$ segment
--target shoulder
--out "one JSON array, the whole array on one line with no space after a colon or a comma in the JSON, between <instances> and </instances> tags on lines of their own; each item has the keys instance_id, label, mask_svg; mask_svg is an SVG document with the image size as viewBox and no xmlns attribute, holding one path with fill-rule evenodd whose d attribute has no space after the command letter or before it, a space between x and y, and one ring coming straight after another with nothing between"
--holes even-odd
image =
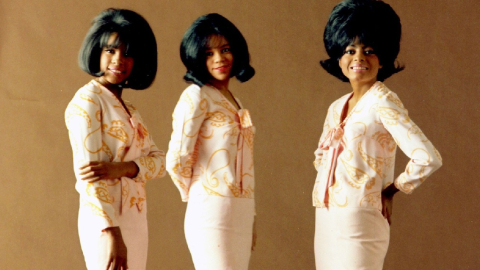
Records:
<instances>
[{"instance_id":1,"label":"shoulder","mask_svg":"<svg viewBox=\"0 0 480 270\"><path fill-rule=\"evenodd\" d=\"M99 110L101 106L100 96L101 92L101 89L97 87L94 83L90 82L78 90L68 105L65 114L65 119L67 126L69 129L81 127L79 123L88 123L88 127L90 127L93 119L94 119L96 114ZM72 120L78 118L76 117L81 117L77 119L86 119L80 122Z\"/></svg>"},{"instance_id":2,"label":"shoulder","mask_svg":"<svg viewBox=\"0 0 480 270\"><path fill-rule=\"evenodd\" d=\"M98 101L102 99L101 97L104 90L97 85L92 80L77 91L72 101L73 102L77 103L92 102L98 104Z\"/></svg>"},{"instance_id":3,"label":"shoulder","mask_svg":"<svg viewBox=\"0 0 480 270\"><path fill-rule=\"evenodd\" d=\"M199 86L195 84L191 84L185 89L184 89L176 105L174 114L194 113L199 108L203 110L208 106L207 103L204 92L204 88Z\"/></svg>"},{"instance_id":4,"label":"shoulder","mask_svg":"<svg viewBox=\"0 0 480 270\"><path fill-rule=\"evenodd\" d=\"M376 82L372 88L372 95L374 100L375 98L375 102L384 107L395 107L396 109L400 109L405 110L405 108L403 104L397 94L391 90L384 84L381 82Z\"/></svg>"},{"instance_id":5,"label":"shoulder","mask_svg":"<svg viewBox=\"0 0 480 270\"><path fill-rule=\"evenodd\" d=\"M195 84L191 84L184 90L180 98L180 100L188 99L191 100L196 100L196 102L210 102L215 99L216 93L217 90L208 85L200 86L199 86Z\"/></svg>"},{"instance_id":6,"label":"shoulder","mask_svg":"<svg viewBox=\"0 0 480 270\"><path fill-rule=\"evenodd\" d=\"M69 104L69 107L73 105L78 106L84 108L92 107L93 106L98 107L101 105L102 95L103 89L102 89L92 81L91 81L82 87L77 91L72 99Z\"/></svg>"},{"instance_id":7,"label":"shoulder","mask_svg":"<svg viewBox=\"0 0 480 270\"><path fill-rule=\"evenodd\" d=\"M188 99L196 99L201 97L202 95L202 88L199 86L195 84L190 84L189 86L184 89L180 96L180 101L181 101L187 98Z\"/></svg>"},{"instance_id":8,"label":"shoulder","mask_svg":"<svg viewBox=\"0 0 480 270\"><path fill-rule=\"evenodd\" d=\"M372 86L370 91L372 92L373 96L377 97L379 99L385 99L387 96L396 95L393 91L388 88L385 84L379 81L378 81Z\"/></svg>"},{"instance_id":9,"label":"shoulder","mask_svg":"<svg viewBox=\"0 0 480 270\"><path fill-rule=\"evenodd\" d=\"M195 84L190 84L183 92L183 94L193 94L200 95L204 87L201 87Z\"/></svg>"}]
</instances>

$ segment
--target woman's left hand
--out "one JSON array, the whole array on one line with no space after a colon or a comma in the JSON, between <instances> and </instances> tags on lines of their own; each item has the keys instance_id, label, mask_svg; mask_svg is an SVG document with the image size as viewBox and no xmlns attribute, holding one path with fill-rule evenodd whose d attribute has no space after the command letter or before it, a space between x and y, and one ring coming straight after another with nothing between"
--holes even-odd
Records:
<instances>
[{"instance_id":1,"label":"woman's left hand","mask_svg":"<svg viewBox=\"0 0 480 270\"><path fill-rule=\"evenodd\" d=\"M393 197L395 193L399 191L394 184L391 184L381 192L382 211L382 215L386 218L389 224L391 224L391 220L393 205Z\"/></svg>"},{"instance_id":2,"label":"woman's left hand","mask_svg":"<svg viewBox=\"0 0 480 270\"><path fill-rule=\"evenodd\" d=\"M120 178L125 176L132 178L136 176L139 170L137 166L133 161L127 162L107 162L95 161L91 161L83 164L79 167L81 178L81 180L92 182L103 180L110 180Z\"/></svg>"},{"instance_id":3,"label":"woman's left hand","mask_svg":"<svg viewBox=\"0 0 480 270\"><path fill-rule=\"evenodd\" d=\"M255 249L257 236L256 227L256 217L254 217L253 228L252 239L252 243L251 250L254 251Z\"/></svg>"},{"instance_id":4,"label":"woman's left hand","mask_svg":"<svg viewBox=\"0 0 480 270\"><path fill-rule=\"evenodd\" d=\"M382 192L381 198L382 202L382 214L387 220L390 225L391 223L391 218L393 206L393 196L389 197L385 196Z\"/></svg>"}]
</instances>

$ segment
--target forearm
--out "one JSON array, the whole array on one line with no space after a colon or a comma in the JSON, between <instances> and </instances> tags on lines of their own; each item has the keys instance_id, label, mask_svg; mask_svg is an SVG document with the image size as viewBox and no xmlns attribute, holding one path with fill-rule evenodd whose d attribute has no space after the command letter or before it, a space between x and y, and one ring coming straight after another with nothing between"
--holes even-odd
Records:
<instances>
[{"instance_id":1,"label":"forearm","mask_svg":"<svg viewBox=\"0 0 480 270\"><path fill-rule=\"evenodd\" d=\"M113 162L92 161L81 164L78 170L80 179L85 181L92 182L103 180L110 180L117 179L123 177L135 178L139 172L139 168L134 161L124 162Z\"/></svg>"},{"instance_id":2,"label":"forearm","mask_svg":"<svg viewBox=\"0 0 480 270\"><path fill-rule=\"evenodd\" d=\"M109 254L108 261L108 265L112 267L106 267L109 269L128 269L127 262L127 248L123 239L121 232L120 227L109 227L104 230L108 237L109 246L107 250Z\"/></svg>"},{"instance_id":3,"label":"forearm","mask_svg":"<svg viewBox=\"0 0 480 270\"><path fill-rule=\"evenodd\" d=\"M108 232L106 233L113 237L114 238L122 237L120 228L119 226L115 226L113 227L109 227L104 229L103 231Z\"/></svg>"},{"instance_id":4,"label":"forearm","mask_svg":"<svg viewBox=\"0 0 480 270\"><path fill-rule=\"evenodd\" d=\"M389 198L393 197L399 190L393 183L392 184L388 186L382 191L382 195Z\"/></svg>"},{"instance_id":5,"label":"forearm","mask_svg":"<svg viewBox=\"0 0 480 270\"><path fill-rule=\"evenodd\" d=\"M122 172L122 174L126 177L130 178L134 178L138 175L139 169L136 163L132 161L128 161L130 162L117 162L117 164Z\"/></svg>"}]
</instances>

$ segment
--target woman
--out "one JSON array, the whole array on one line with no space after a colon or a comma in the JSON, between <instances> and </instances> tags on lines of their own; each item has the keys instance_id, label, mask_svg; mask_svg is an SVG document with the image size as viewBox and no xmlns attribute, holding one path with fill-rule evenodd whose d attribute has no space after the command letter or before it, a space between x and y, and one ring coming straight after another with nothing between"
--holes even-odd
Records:
<instances>
[{"instance_id":1,"label":"woman","mask_svg":"<svg viewBox=\"0 0 480 270\"><path fill-rule=\"evenodd\" d=\"M252 240L254 221L254 192L253 147L254 128L249 113L233 95L229 89L230 78L234 76L241 82L248 81L254 74L254 69L250 66L248 48L245 40L240 32L230 21L218 14L208 14L198 18L186 32L182 41L180 51L182 60L187 70L184 79L192 84L184 90L173 113L173 131L167 155L167 170L180 192L183 201L188 201L185 219L185 236L196 269L215 270L233 269L237 270L248 269L251 250L255 244Z\"/></svg>"},{"instance_id":2,"label":"woman","mask_svg":"<svg viewBox=\"0 0 480 270\"><path fill-rule=\"evenodd\" d=\"M387 88L382 82L387 78L403 69L395 63L400 48L401 26L399 17L389 5L381 1L369 0L345 0L337 5L332 11L324 33L324 41L327 52L330 58L320 62L323 68L344 82L349 82L353 91L337 100L329 107L314 164L318 172L313 192L313 204L316 209L315 255L317 269L372 269L381 270L389 243L389 224L391 220L392 200L395 193L399 190L409 194L442 165L440 155L431 143L409 117L407 111L396 94ZM410 159L404 171L394 180L394 161L397 144Z\"/></svg>"},{"instance_id":3,"label":"woman","mask_svg":"<svg viewBox=\"0 0 480 270\"><path fill-rule=\"evenodd\" d=\"M76 188L80 195L80 205L78 225L81 245L88 269L146 269L148 241L148 232L146 214L146 198L145 185L147 180L163 177L165 173L165 155L154 143L139 113L131 103L121 98L123 89L128 88L139 90L148 88L155 78L157 67L157 50L155 38L150 27L143 17L133 11L118 9L107 9L97 16L86 36L79 54L80 67L95 78L78 90L65 112L65 119L73 152L75 174L77 179Z\"/></svg>"}]
</instances>

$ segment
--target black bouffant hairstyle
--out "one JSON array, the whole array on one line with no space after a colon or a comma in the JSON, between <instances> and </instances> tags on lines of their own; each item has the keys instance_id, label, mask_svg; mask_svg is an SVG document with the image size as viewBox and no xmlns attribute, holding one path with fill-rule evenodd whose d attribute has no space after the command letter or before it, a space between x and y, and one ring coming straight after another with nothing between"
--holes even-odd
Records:
<instances>
[{"instance_id":1,"label":"black bouffant hairstyle","mask_svg":"<svg viewBox=\"0 0 480 270\"><path fill-rule=\"evenodd\" d=\"M345 0L335 6L330 16L324 32L324 42L326 50L330 58L329 59L320 61L321 66L328 72L344 82L349 82L348 78L344 76L339 65L339 61L343 54L347 46L352 44L357 37L360 43L372 47L378 57L382 68L378 71L377 80L383 81L392 75L404 69L404 67L397 64L396 59L400 50L401 28L400 19L391 6L379 0Z\"/></svg>"},{"instance_id":2,"label":"black bouffant hairstyle","mask_svg":"<svg viewBox=\"0 0 480 270\"><path fill-rule=\"evenodd\" d=\"M104 74L100 69L100 57L102 49L107 45L108 40L113 33L118 33L114 46L117 47L124 43L128 55L134 58L134 62L132 72L123 87L139 90L145 89L151 85L155 78L157 69L157 46L154 34L148 23L142 16L131 10L119 9L110 8L102 12L93 20L91 28L89 29L79 52L79 65L81 69L93 76L99 77Z\"/></svg>"},{"instance_id":3,"label":"black bouffant hairstyle","mask_svg":"<svg viewBox=\"0 0 480 270\"><path fill-rule=\"evenodd\" d=\"M230 77L234 76L241 82L247 81L254 76L255 70L250 65L250 58L246 41L238 29L227 18L215 13L211 13L200 17L191 25L184 35L181 43L180 50L181 59L187 70L184 76L185 81L194 83L201 86L209 82L211 76L206 67L206 51L208 47L210 38L215 35L222 36L228 41L233 57L233 65Z\"/></svg>"}]
</instances>

